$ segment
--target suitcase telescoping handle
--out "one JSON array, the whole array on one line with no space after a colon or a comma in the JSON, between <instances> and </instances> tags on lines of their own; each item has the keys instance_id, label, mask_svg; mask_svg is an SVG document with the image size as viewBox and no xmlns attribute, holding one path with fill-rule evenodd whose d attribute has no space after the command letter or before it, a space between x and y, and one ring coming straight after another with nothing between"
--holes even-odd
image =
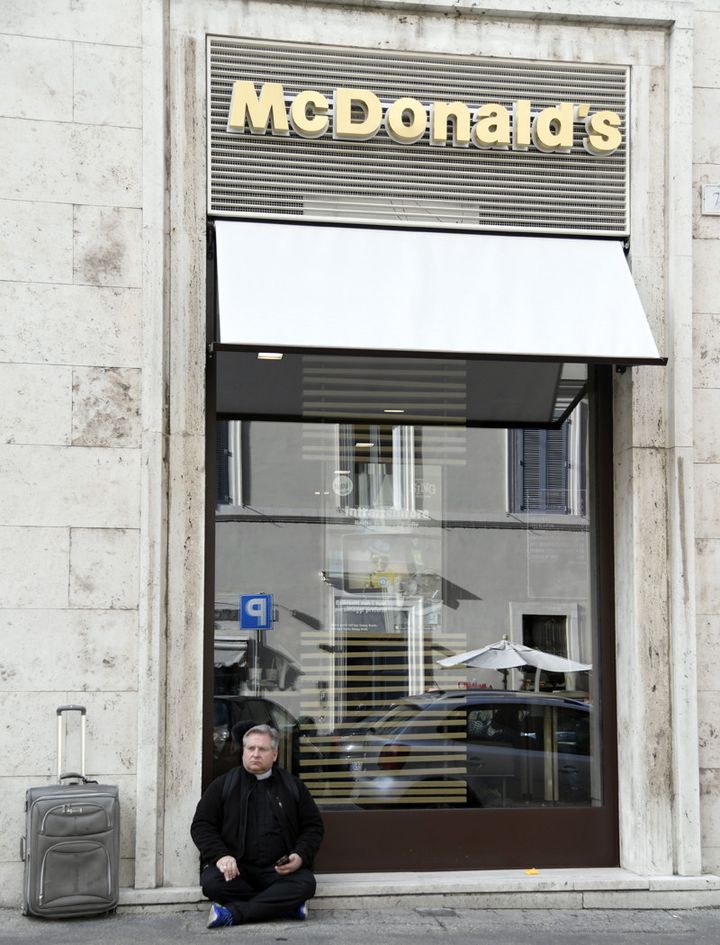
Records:
<instances>
[{"instance_id":1,"label":"suitcase telescoping handle","mask_svg":"<svg viewBox=\"0 0 720 945\"><path fill-rule=\"evenodd\" d=\"M57 708L57 778L59 783L66 779L79 779L87 783L86 772L86 707L79 705L62 705ZM62 772L63 737L62 724L64 714L70 712L79 712L81 716L81 761L80 772Z\"/></svg>"}]
</instances>

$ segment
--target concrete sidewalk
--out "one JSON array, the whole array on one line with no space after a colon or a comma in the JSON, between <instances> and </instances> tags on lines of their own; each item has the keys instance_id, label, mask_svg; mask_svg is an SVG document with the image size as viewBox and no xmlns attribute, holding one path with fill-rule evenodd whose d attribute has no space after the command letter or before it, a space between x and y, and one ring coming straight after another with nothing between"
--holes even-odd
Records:
<instances>
[{"instance_id":1,"label":"concrete sidewalk","mask_svg":"<svg viewBox=\"0 0 720 945\"><path fill-rule=\"evenodd\" d=\"M121 910L115 915L92 919L42 920L23 917L16 910L0 909L0 945L159 945L196 945L200 942L291 942L303 945L418 945L442 943L449 945L641 945L717 945L720 941L720 909L652 910L599 909L587 910L529 909L407 908L380 911L311 909L306 922L283 921L225 929L209 930L205 926L207 909L178 912L157 911L159 907L139 912Z\"/></svg>"},{"instance_id":2,"label":"concrete sidewalk","mask_svg":"<svg viewBox=\"0 0 720 945\"><path fill-rule=\"evenodd\" d=\"M441 871L334 874L317 874L318 886L312 909L334 911L360 910L369 913L385 910L426 908L535 910L546 909L571 911L600 909L653 910L720 908L720 876L705 874L700 876L642 875L620 868L584 869L530 869L525 870ZM204 901L200 887L163 887L150 889L120 888L120 906L124 909L158 906L181 911L198 907Z\"/></svg>"},{"instance_id":3,"label":"concrete sidewalk","mask_svg":"<svg viewBox=\"0 0 720 945\"><path fill-rule=\"evenodd\" d=\"M621 945L720 945L720 876L643 876L617 868L594 870L529 870L424 872L318 875L318 894L310 904L310 916L307 922L285 921L215 930L206 929L208 905L198 888L121 889L118 913L101 918L54 921L23 917L18 910L0 909L0 945L85 945L186 945L216 941L294 942L300 945L431 945Z\"/></svg>"}]
</instances>

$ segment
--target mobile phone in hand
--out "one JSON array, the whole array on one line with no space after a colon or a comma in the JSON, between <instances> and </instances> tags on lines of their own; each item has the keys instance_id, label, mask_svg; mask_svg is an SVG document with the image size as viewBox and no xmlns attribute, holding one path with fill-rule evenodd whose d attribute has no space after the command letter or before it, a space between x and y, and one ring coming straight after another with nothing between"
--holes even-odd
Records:
<instances>
[{"instance_id":1,"label":"mobile phone in hand","mask_svg":"<svg viewBox=\"0 0 720 945\"><path fill-rule=\"evenodd\" d=\"M276 861L275 866L279 866L284 865L288 863L290 858L289 855L285 855L281 857Z\"/></svg>"}]
</instances>

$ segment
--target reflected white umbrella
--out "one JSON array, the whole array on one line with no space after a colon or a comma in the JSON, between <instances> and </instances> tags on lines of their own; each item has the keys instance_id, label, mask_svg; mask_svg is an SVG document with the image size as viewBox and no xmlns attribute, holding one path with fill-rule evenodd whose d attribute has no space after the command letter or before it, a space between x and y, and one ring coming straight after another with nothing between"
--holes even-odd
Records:
<instances>
[{"instance_id":1,"label":"reflected white umbrella","mask_svg":"<svg viewBox=\"0 0 720 945\"><path fill-rule=\"evenodd\" d=\"M438 664L446 668L461 665L478 668L505 670L528 665L535 668L535 691L539 690L540 673L544 671L564 674L590 670L592 666L552 654L518 643L513 642L504 637L504 639L475 650L468 651L438 660Z\"/></svg>"}]
</instances>

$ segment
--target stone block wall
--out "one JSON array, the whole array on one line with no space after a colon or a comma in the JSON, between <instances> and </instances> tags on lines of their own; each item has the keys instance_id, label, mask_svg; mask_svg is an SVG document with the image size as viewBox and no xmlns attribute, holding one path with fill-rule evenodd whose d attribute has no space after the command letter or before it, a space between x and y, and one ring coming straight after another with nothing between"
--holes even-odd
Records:
<instances>
[{"instance_id":1,"label":"stone block wall","mask_svg":"<svg viewBox=\"0 0 720 945\"><path fill-rule=\"evenodd\" d=\"M88 710L88 772L94 777L120 785L122 803L121 884L133 883L135 780L137 746L138 624L140 539L142 330L142 0L25 0L0 6L0 444L0 905L19 902L22 871L18 853L26 787L55 779L55 707L62 703L84 703ZM70 749L77 747L76 726L71 726Z\"/></svg>"},{"instance_id":2,"label":"stone block wall","mask_svg":"<svg viewBox=\"0 0 720 945\"><path fill-rule=\"evenodd\" d=\"M698 682L699 736L701 779L701 815L703 846L703 869L707 872L720 873L720 674L714 658L720 646L720 216L702 214L701 199L703 185L720 185L720 136L717 131L720 109L720 0L696 0L694 23L694 164L693 269L695 481L695 524L697 564Z\"/></svg>"}]
</instances>

